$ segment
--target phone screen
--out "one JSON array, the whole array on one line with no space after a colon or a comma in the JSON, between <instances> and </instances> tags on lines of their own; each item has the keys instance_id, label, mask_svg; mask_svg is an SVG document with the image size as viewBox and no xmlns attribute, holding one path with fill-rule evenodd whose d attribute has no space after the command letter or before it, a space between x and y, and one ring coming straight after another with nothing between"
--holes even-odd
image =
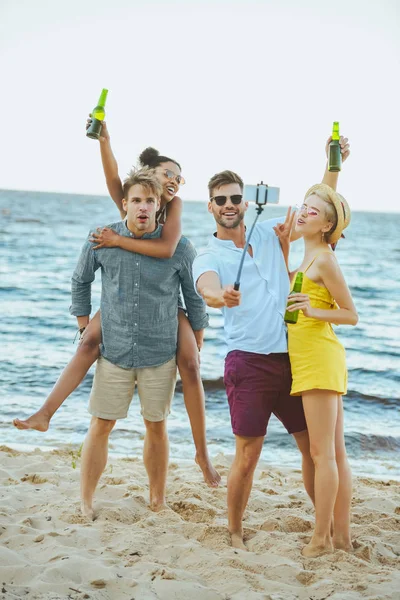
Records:
<instances>
[{"instance_id":1,"label":"phone screen","mask_svg":"<svg viewBox=\"0 0 400 600\"><path fill-rule=\"evenodd\" d=\"M266 204L279 204L279 195L280 189L277 187L273 187L262 185L244 185L244 200L251 202L256 202L257 194L257 188L259 192L258 200L260 204L265 204L265 192L267 189L267 200Z\"/></svg>"}]
</instances>

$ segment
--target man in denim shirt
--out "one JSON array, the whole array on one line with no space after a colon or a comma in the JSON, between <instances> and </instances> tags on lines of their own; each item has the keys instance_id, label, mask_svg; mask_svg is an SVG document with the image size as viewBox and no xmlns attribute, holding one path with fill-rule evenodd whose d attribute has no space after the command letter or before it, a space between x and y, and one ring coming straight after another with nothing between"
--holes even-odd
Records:
<instances>
[{"instance_id":1,"label":"man in denim shirt","mask_svg":"<svg viewBox=\"0 0 400 600\"><path fill-rule=\"evenodd\" d=\"M102 270L101 316L102 332L101 356L97 363L89 407L92 418L82 455L81 479L82 509L84 515L93 518L93 495L100 477L107 463L108 437L117 419L126 418L136 382L146 429L144 460L149 479L151 509L158 510L165 504L165 492L168 461L168 441L166 422L175 388L179 288L182 287L189 320L194 330L202 330L208 323L204 302L195 293L192 276L192 265L196 252L188 240L182 236L171 259L158 259L115 248L93 250L94 244L87 240L72 278L72 302L70 313L78 317L91 315L91 287L97 268ZM156 213L160 206L161 186L151 170L143 169L130 175L124 183L124 209L127 214L126 220L110 225L119 235L150 238L161 237L162 226L156 226Z\"/></svg>"}]
</instances>

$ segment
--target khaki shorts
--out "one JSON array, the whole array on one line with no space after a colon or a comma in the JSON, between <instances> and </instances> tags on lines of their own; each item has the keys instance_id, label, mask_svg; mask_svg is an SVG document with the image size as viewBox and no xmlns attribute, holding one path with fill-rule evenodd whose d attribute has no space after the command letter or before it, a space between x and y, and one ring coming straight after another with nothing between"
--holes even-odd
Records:
<instances>
[{"instance_id":1,"label":"khaki shorts","mask_svg":"<svg viewBox=\"0 0 400 600\"><path fill-rule=\"evenodd\" d=\"M153 422L163 421L169 414L176 383L176 361L175 357L163 365L152 367L132 369L125 369L115 365L103 357L99 357L97 364L88 409L90 414L96 417L108 420L114 420L126 418L130 404L133 398L136 382L138 389L138 393L141 405L141 413L144 419Z\"/></svg>"}]
</instances>

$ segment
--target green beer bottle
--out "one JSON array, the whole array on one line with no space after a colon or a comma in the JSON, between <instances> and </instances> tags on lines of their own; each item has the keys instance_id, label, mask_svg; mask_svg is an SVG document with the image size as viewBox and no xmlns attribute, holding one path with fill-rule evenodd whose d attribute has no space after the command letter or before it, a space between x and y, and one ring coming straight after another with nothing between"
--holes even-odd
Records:
<instances>
[{"instance_id":1,"label":"green beer bottle","mask_svg":"<svg viewBox=\"0 0 400 600\"><path fill-rule=\"evenodd\" d=\"M102 90L97 106L93 109L91 114L92 118L92 122L86 132L87 137L94 139L99 139L101 134L102 125L101 122L105 117L105 105L107 97L108 91L107 89L102 89Z\"/></svg>"},{"instance_id":2,"label":"green beer bottle","mask_svg":"<svg viewBox=\"0 0 400 600\"><path fill-rule=\"evenodd\" d=\"M301 293L302 289L303 277L303 272L297 272L295 282L291 294L296 293ZM296 324L298 319L299 310L291 312L286 310L284 318L284 321L289 324ZM288 306L294 303L288 302Z\"/></svg>"},{"instance_id":3,"label":"green beer bottle","mask_svg":"<svg viewBox=\"0 0 400 600\"><path fill-rule=\"evenodd\" d=\"M341 155L341 149L339 141L340 137L339 132L339 122L333 122L332 139L329 145L328 158L328 170L332 172L337 172L341 171L342 158Z\"/></svg>"}]
</instances>

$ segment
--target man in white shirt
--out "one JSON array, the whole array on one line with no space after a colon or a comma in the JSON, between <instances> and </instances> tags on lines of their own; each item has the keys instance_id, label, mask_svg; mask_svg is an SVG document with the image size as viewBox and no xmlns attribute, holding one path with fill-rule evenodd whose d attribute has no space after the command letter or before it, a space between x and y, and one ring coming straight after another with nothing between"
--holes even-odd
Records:
<instances>
[{"instance_id":1,"label":"man in white shirt","mask_svg":"<svg viewBox=\"0 0 400 600\"><path fill-rule=\"evenodd\" d=\"M239 291L235 291L233 287L246 239L244 216L249 204L243 201L243 180L230 170L215 175L210 181L208 210L215 218L218 230L212 237L207 248L197 256L193 264L194 281L198 292L210 307L221 308L224 318L224 328L228 349L225 364L224 380L230 409L232 427L236 440L236 453L228 479L228 523L233 547L247 550L243 540L242 519L252 487L253 475L260 455L270 416L273 412L294 438L302 455L303 479L306 491L314 503L314 465L310 454L309 441L301 398L290 396L291 374L284 317L289 291L289 277L279 240L274 229L282 219L270 219L259 224L255 227L244 263ZM338 175L326 172L323 181L335 188ZM348 155L347 140L341 140L342 153Z\"/></svg>"}]
</instances>

